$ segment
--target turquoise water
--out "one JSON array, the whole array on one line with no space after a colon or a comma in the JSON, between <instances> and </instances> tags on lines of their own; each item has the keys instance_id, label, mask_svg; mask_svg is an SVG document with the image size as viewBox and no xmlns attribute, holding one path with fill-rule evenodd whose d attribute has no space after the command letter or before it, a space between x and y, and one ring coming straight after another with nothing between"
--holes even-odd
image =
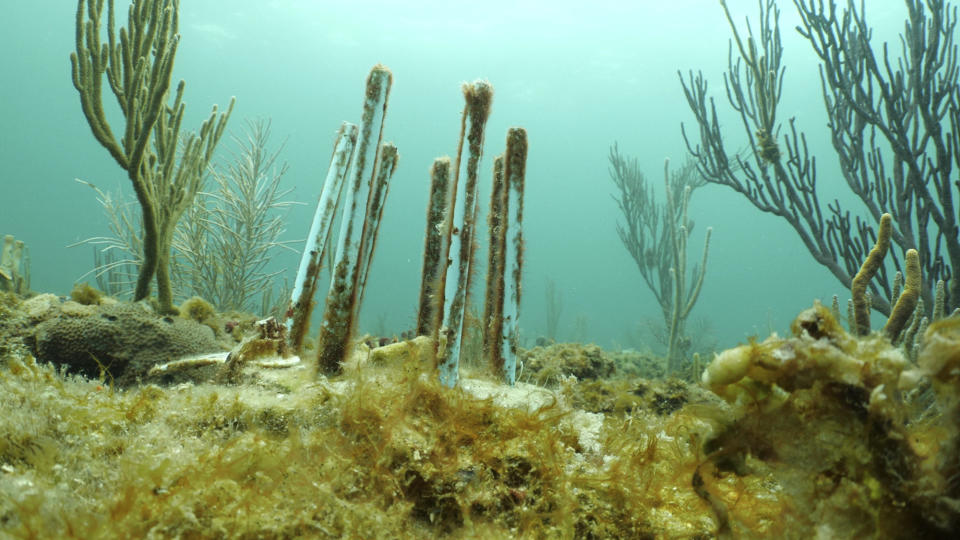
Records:
<instances>
[{"instance_id":1,"label":"turquoise water","mask_svg":"<svg viewBox=\"0 0 960 540\"><path fill-rule=\"evenodd\" d=\"M520 124L529 133L525 227L527 243L522 328L529 339L544 333L546 278L556 280L564 303L558 338L574 338L576 317L586 317L589 340L608 346L635 346L626 336L643 318L659 318L659 309L616 234L618 216L607 171L607 150L615 140L623 153L636 155L660 195L664 158L680 163L686 156L679 123L692 121L676 72L703 69L718 103L724 103L722 73L726 66L729 30L718 2L703 0L617 2L527 2L512 8L513 2L340 2L297 0L183 1L180 16L181 40L173 78L186 80L187 128L196 129L214 104L225 106L233 95L238 99L229 130L238 135L245 119L272 118L274 141L286 140L287 186L295 189L289 198L306 203L290 211L286 239L303 239L341 120L358 120L364 79L372 64L383 63L393 70L394 80L384 136L399 146L400 164L392 185L361 323L369 327L385 313L387 328L397 333L412 326L418 293L428 174L433 158L455 152L462 101L460 83L486 77L496 89L480 177L489 182L492 156L502 151L507 127ZM31 248L33 289L64 294L93 264L90 246L67 248L68 244L106 233L105 220L93 192L73 179L130 192L125 174L91 136L70 78L69 53L74 50L75 3L64 0L7 3L0 61L0 234L14 234ZM706 318L721 347L735 344L749 335L784 329L795 314L815 299L847 294L829 273L813 261L786 222L758 212L743 197L716 185L696 191L689 212L697 227L690 241L690 260L699 260L705 225L714 227L706 284L691 319ZM822 202L845 195L826 127L816 63L808 44L795 34L794 6L784 1L782 22L787 73L780 119L796 118L818 160ZM892 38L902 19L903 4L890 1L870 13L879 40ZM735 118L725 111L731 149L747 141ZM756 1L728 1L735 17L755 16ZM291 280L296 270L296 255L278 254L275 263ZM231 144L225 137L218 155L226 157Z\"/></svg>"}]
</instances>

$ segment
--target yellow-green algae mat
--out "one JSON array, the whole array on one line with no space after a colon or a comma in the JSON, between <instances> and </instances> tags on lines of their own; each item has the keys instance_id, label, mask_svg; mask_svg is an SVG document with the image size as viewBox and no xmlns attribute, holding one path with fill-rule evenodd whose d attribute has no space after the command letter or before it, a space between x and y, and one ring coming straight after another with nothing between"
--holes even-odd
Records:
<instances>
[{"instance_id":1,"label":"yellow-green algae mat","mask_svg":"<svg viewBox=\"0 0 960 540\"><path fill-rule=\"evenodd\" d=\"M243 386L192 384L113 391L102 382L71 377L39 364L17 347L3 347L0 386L0 536L57 538L380 537L560 538L867 537L898 530L931 532L938 518L948 519L952 496L943 461L957 453L955 384L960 336L956 323L931 327L927 342L940 341L936 362L921 355L921 367L911 366L877 336L858 340L844 334L823 309L795 324L793 338L774 337L725 353L706 377L710 386L731 401L696 400L668 415L640 410L597 415L572 407L579 383L568 377L550 389L520 383L512 389L467 374L460 389L446 390L416 360L418 344L405 342L385 353L359 355L337 380L317 380L309 369L280 371ZM924 384L933 380L935 388L910 399L903 396Z\"/></svg>"}]
</instances>

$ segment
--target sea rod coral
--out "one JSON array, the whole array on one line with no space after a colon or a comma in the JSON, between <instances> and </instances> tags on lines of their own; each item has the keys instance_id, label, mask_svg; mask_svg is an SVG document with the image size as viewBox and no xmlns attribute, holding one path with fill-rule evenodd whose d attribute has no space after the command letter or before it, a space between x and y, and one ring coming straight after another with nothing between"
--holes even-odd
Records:
<instances>
[{"instance_id":1,"label":"sea rod coral","mask_svg":"<svg viewBox=\"0 0 960 540\"><path fill-rule=\"evenodd\" d=\"M127 173L141 207L143 256L134 293L134 300L142 300L149 295L152 280L156 277L158 302L163 313L175 312L169 269L171 244L176 223L193 201L234 105L233 98L226 112L220 114L215 106L197 134L180 134L185 105L183 99L185 82L181 81L175 89L173 103L169 105L172 70L180 36L178 32L179 0L134 0L129 9L127 26L115 29L115 0L108 0L107 28L102 28L104 0L78 0L76 20L76 50L71 56L73 83L78 92L83 112L95 138ZM118 141L103 106L104 79L117 99L124 119L123 134ZM101 42L105 34L108 43Z\"/></svg>"}]
</instances>

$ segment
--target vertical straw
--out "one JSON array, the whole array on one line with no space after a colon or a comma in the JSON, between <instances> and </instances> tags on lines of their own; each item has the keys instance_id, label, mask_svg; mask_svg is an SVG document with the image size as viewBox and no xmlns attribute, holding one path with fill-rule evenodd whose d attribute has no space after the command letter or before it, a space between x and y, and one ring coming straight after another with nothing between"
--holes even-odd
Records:
<instances>
[{"instance_id":1,"label":"vertical straw","mask_svg":"<svg viewBox=\"0 0 960 540\"><path fill-rule=\"evenodd\" d=\"M499 374L502 370L503 361L501 346L503 331L503 312L504 304L506 235L508 223L508 199L509 193L504 174L504 159L502 155L495 158L490 207L488 217L489 237L485 300L483 322L483 348L487 363Z\"/></svg>"},{"instance_id":2,"label":"vertical straw","mask_svg":"<svg viewBox=\"0 0 960 540\"><path fill-rule=\"evenodd\" d=\"M424 246L424 256L419 301L417 327L417 335L427 336L436 341L443 314L442 309L442 298L449 246L449 236L447 232L447 223L451 218L450 213L451 161L449 157L436 158L430 172L430 192L428 204Z\"/></svg>"},{"instance_id":3,"label":"vertical straw","mask_svg":"<svg viewBox=\"0 0 960 540\"><path fill-rule=\"evenodd\" d=\"M315 212L311 227L300 263L285 321L288 332L288 338L291 349L299 354L304 337L308 331L310 316L314 306L314 301L324 254L329 250L329 242L331 227L342 193L342 189L357 137L358 126L345 121L338 132L333 155L331 159Z\"/></svg>"},{"instance_id":4,"label":"vertical straw","mask_svg":"<svg viewBox=\"0 0 960 540\"><path fill-rule=\"evenodd\" d=\"M441 382L448 387L454 387L458 381L463 314L470 285L470 268L472 264L474 248L473 244L477 202L478 170L483 148L485 124L489 115L493 92L492 86L487 81L477 81L471 85L466 83L463 88L466 104L464 111L464 125L469 117L469 131L465 134L468 145L468 160L460 167L464 132L462 128L458 157L458 179L462 168L466 182L461 193L457 193L455 180L452 196L456 196L456 203L452 207L461 209L460 228L451 235L450 255L452 275L446 275L444 298L444 311L445 317L444 334L446 342L438 357L438 368ZM454 211L450 211L450 226L451 228Z\"/></svg>"},{"instance_id":5,"label":"vertical straw","mask_svg":"<svg viewBox=\"0 0 960 540\"><path fill-rule=\"evenodd\" d=\"M510 128L507 137L504 173L509 194L508 209L512 215L508 225L507 236L510 245L507 250L505 264L506 280L509 285L509 297L504 307L503 316L503 339L502 343L503 375L508 384L513 385L516 379L516 359L519 336L519 323L522 286L521 282L524 250L524 241L522 231L523 207L523 195L525 184L525 170L528 146L526 131L522 128Z\"/></svg>"},{"instance_id":6,"label":"vertical straw","mask_svg":"<svg viewBox=\"0 0 960 540\"><path fill-rule=\"evenodd\" d=\"M319 338L318 367L320 372L330 375L341 372L341 364L348 352L356 321L358 282L363 264L362 259L366 253L365 245L373 241L374 218L368 210L371 187L375 174L392 76L385 66L377 65L371 71L367 80L363 112L358 142L350 165L348 190L346 195L335 263Z\"/></svg>"},{"instance_id":7,"label":"vertical straw","mask_svg":"<svg viewBox=\"0 0 960 540\"><path fill-rule=\"evenodd\" d=\"M358 305L362 305L364 294L372 263L373 257L386 199L389 192L389 182L395 172L399 157L397 147L392 143L384 143L382 147L378 170L370 197L368 212L371 230L371 241L365 243L364 247L365 251L362 258L363 264L363 269L359 285L359 296Z\"/></svg>"}]
</instances>

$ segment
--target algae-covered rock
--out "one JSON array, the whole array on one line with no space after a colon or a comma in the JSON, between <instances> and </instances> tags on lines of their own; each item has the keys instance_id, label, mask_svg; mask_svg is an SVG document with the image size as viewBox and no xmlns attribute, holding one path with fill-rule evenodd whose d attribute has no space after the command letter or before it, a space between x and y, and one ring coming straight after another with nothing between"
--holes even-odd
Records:
<instances>
[{"instance_id":1,"label":"algae-covered rock","mask_svg":"<svg viewBox=\"0 0 960 540\"><path fill-rule=\"evenodd\" d=\"M413 339L402 341L375 348L370 351L369 362L380 365L400 365L412 363L426 364L430 362L434 353L434 341L426 336L419 336Z\"/></svg>"},{"instance_id":2,"label":"algae-covered rock","mask_svg":"<svg viewBox=\"0 0 960 540\"><path fill-rule=\"evenodd\" d=\"M610 358L616 367L616 375L623 377L639 377L647 379L657 379L664 378L666 374L666 363L665 358L659 357L649 352L642 352L631 349L624 349L626 350L615 351L607 353Z\"/></svg>"},{"instance_id":3,"label":"algae-covered rock","mask_svg":"<svg viewBox=\"0 0 960 540\"><path fill-rule=\"evenodd\" d=\"M75 284L70 293L70 296L72 300L80 304L87 305L99 305L102 301L104 297L103 293L86 282Z\"/></svg>"},{"instance_id":4,"label":"algae-covered rock","mask_svg":"<svg viewBox=\"0 0 960 540\"><path fill-rule=\"evenodd\" d=\"M9 348L13 345L12 340L8 340L8 336L17 333L19 329L26 325L25 320L20 314L19 306L21 301L15 293L0 291L0 356L4 355Z\"/></svg>"},{"instance_id":5,"label":"algae-covered rock","mask_svg":"<svg viewBox=\"0 0 960 540\"><path fill-rule=\"evenodd\" d=\"M182 303L179 307L179 315L184 318L194 320L200 323L206 323L207 320L215 317L216 311L213 306L209 302L198 296L193 296Z\"/></svg>"},{"instance_id":6,"label":"algae-covered rock","mask_svg":"<svg viewBox=\"0 0 960 540\"><path fill-rule=\"evenodd\" d=\"M62 313L38 325L36 329L36 354L40 360L66 366L71 370L89 377L98 377L102 373L123 387L141 379L153 365L184 356L219 350L211 329L196 322L175 317L159 316L139 305L118 304L93 307L89 314L71 315Z\"/></svg>"},{"instance_id":7,"label":"algae-covered rock","mask_svg":"<svg viewBox=\"0 0 960 540\"><path fill-rule=\"evenodd\" d=\"M35 324L40 322L56 314L61 303L60 299L56 295L49 293L44 293L32 297L24 301L20 307L30 321Z\"/></svg>"},{"instance_id":8,"label":"algae-covered rock","mask_svg":"<svg viewBox=\"0 0 960 540\"><path fill-rule=\"evenodd\" d=\"M590 412L622 415L641 412L646 412L659 416L668 416L675 413L691 402L702 403L707 402L717 406L718 399L702 388L678 379L665 380L633 378L624 379L585 381L561 385L561 391L574 407Z\"/></svg>"},{"instance_id":9,"label":"algae-covered rock","mask_svg":"<svg viewBox=\"0 0 960 540\"><path fill-rule=\"evenodd\" d=\"M556 382L559 378L573 376L580 380L590 380L610 377L615 372L615 366L613 362L599 346L591 344L587 345L576 343L562 343L520 351L520 358L523 363L523 378L528 378L538 384L548 384Z\"/></svg>"},{"instance_id":10,"label":"algae-covered rock","mask_svg":"<svg viewBox=\"0 0 960 540\"><path fill-rule=\"evenodd\" d=\"M718 354L703 376L705 385L732 404L735 419L705 443L706 456L694 479L702 497L710 503L725 528L737 537L756 537L933 538L960 527L960 486L953 479L957 478L957 424L960 418L942 398L940 412L934 409L922 379L943 380L944 367L957 361L960 342L951 322L931 325L920 353L920 370L912 370L903 352L878 333L859 338L846 334L829 310L818 304L799 315L791 327L793 337L774 336ZM933 386L938 398L956 393L956 385ZM782 505L768 504L777 499L790 501L791 512L784 513Z\"/></svg>"}]
</instances>

